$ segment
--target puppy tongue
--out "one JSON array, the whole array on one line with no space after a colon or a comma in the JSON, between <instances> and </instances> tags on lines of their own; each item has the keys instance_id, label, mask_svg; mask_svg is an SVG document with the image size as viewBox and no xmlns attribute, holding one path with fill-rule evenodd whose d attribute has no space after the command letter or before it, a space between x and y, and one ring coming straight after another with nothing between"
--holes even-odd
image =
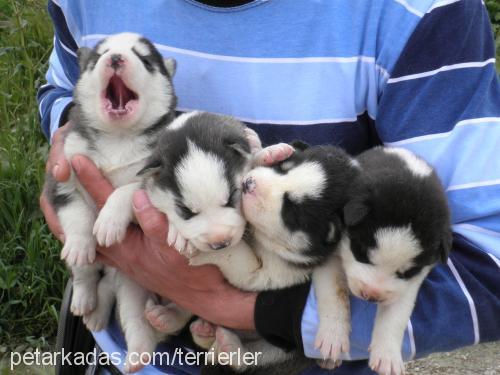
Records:
<instances>
[{"instance_id":1,"label":"puppy tongue","mask_svg":"<svg viewBox=\"0 0 500 375\"><path fill-rule=\"evenodd\" d=\"M117 110L125 110L125 106L128 102L136 97L134 93L126 86L121 78L115 75L110 79L107 90L107 97L110 101L112 105L112 109Z\"/></svg>"}]
</instances>

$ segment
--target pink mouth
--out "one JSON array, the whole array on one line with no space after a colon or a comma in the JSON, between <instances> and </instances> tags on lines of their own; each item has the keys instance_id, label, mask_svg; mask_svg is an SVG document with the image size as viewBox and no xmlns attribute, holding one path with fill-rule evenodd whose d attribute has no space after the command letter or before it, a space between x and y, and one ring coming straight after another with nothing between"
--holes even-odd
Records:
<instances>
[{"instance_id":1,"label":"pink mouth","mask_svg":"<svg viewBox=\"0 0 500 375\"><path fill-rule=\"evenodd\" d=\"M106 113L113 119L122 119L127 116L132 114L136 110L138 103L138 95L127 87L123 81L118 75L114 74L110 79L107 87L103 92L103 106Z\"/></svg>"}]
</instances>

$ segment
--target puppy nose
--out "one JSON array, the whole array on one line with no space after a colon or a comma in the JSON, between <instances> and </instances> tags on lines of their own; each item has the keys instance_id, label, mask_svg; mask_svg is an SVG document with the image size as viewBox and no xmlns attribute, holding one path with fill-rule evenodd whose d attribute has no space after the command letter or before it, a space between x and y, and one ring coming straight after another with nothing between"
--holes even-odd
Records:
<instances>
[{"instance_id":1,"label":"puppy nose","mask_svg":"<svg viewBox=\"0 0 500 375\"><path fill-rule=\"evenodd\" d=\"M254 191L256 186L256 183L254 178L253 177L249 177L243 182L242 187L243 194L244 193L250 193Z\"/></svg>"},{"instance_id":2,"label":"puppy nose","mask_svg":"<svg viewBox=\"0 0 500 375\"><path fill-rule=\"evenodd\" d=\"M211 248L214 250L219 250L225 248L229 246L231 242L231 240L225 240L223 241L212 243L209 244L210 248Z\"/></svg>"},{"instance_id":3,"label":"puppy nose","mask_svg":"<svg viewBox=\"0 0 500 375\"><path fill-rule=\"evenodd\" d=\"M117 69L118 67L124 63L124 61L121 54L112 54L111 57L111 67L114 67L112 68Z\"/></svg>"},{"instance_id":4,"label":"puppy nose","mask_svg":"<svg viewBox=\"0 0 500 375\"><path fill-rule=\"evenodd\" d=\"M361 290L360 294L362 299L367 300L365 301L377 303L382 301L382 300L378 292L373 290Z\"/></svg>"}]
</instances>

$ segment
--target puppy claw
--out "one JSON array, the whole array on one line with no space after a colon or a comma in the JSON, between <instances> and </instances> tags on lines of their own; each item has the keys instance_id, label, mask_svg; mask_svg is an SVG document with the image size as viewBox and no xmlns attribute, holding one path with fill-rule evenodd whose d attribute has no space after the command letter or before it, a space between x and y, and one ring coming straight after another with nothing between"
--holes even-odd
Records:
<instances>
[{"instance_id":1,"label":"puppy claw","mask_svg":"<svg viewBox=\"0 0 500 375\"><path fill-rule=\"evenodd\" d=\"M66 240L63 247L61 254L61 259L66 261L66 262L69 267L78 266L83 266L92 263L95 259L96 254L95 251L95 242L92 236L88 237L84 236L67 236Z\"/></svg>"},{"instance_id":2,"label":"puppy claw","mask_svg":"<svg viewBox=\"0 0 500 375\"><path fill-rule=\"evenodd\" d=\"M325 328L320 327L316 336L314 347L319 350L324 360L340 361L342 358L342 354L348 353L350 349L349 338L349 331L343 327Z\"/></svg>"},{"instance_id":3,"label":"puppy claw","mask_svg":"<svg viewBox=\"0 0 500 375\"><path fill-rule=\"evenodd\" d=\"M369 363L369 367L374 371L381 375L405 375L405 368L401 353L399 348L379 348L375 346L372 346L372 351L370 355Z\"/></svg>"},{"instance_id":4,"label":"puppy claw","mask_svg":"<svg viewBox=\"0 0 500 375\"><path fill-rule=\"evenodd\" d=\"M93 232L99 245L105 247L109 247L114 244L122 241L125 236L127 228L129 223L124 216L105 209L106 205L99 215L95 223L94 222Z\"/></svg>"}]
</instances>

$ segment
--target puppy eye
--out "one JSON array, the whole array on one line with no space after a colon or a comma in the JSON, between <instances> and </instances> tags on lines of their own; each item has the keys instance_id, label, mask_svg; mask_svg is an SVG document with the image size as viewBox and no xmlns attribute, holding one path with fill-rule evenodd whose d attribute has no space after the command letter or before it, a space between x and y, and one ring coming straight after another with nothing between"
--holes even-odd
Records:
<instances>
[{"instance_id":1,"label":"puppy eye","mask_svg":"<svg viewBox=\"0 0 500 375\"><path fill-rule=\"evenodd\" d=\"M139 58L144 65L146 69L150 71L153 70L153 66L150 60L149 56L139 56Z\"/></svg>"},{"instance_id":2,"label":"puppy eye","mask_svg":"<svg viewBox=\"0 0 500 375\"><path fill-rule=\"evenodd\" d=\"M421 271L421 267L417 266L415 266L403 271L398 271L396 272L396 276L401 279L409 279L415 276Z\"/></svg>"},{"instance_id":3,"label":"puppy eye","mask_svg":"<svg viewBox=\"0 0 500 375\"><path fill-rule=\"evenodd\" d=\"M239 189L236 188L232 190L226 203L224 206L225 207L234 207L236 203L239 193Z\"/></svg>"},{"instance_id":4,"label":"puppy eye","mask_svg":"<svg viewBox=\"0 0 500 375\"><path fill-rule=\"evenodd\" d=\"M183 204L181 203L177 203L177 210L179 215L186 220L188 220L194 217L195 216L199 214L194 212L193 211Z\"/></svg>"}]
</instances>

